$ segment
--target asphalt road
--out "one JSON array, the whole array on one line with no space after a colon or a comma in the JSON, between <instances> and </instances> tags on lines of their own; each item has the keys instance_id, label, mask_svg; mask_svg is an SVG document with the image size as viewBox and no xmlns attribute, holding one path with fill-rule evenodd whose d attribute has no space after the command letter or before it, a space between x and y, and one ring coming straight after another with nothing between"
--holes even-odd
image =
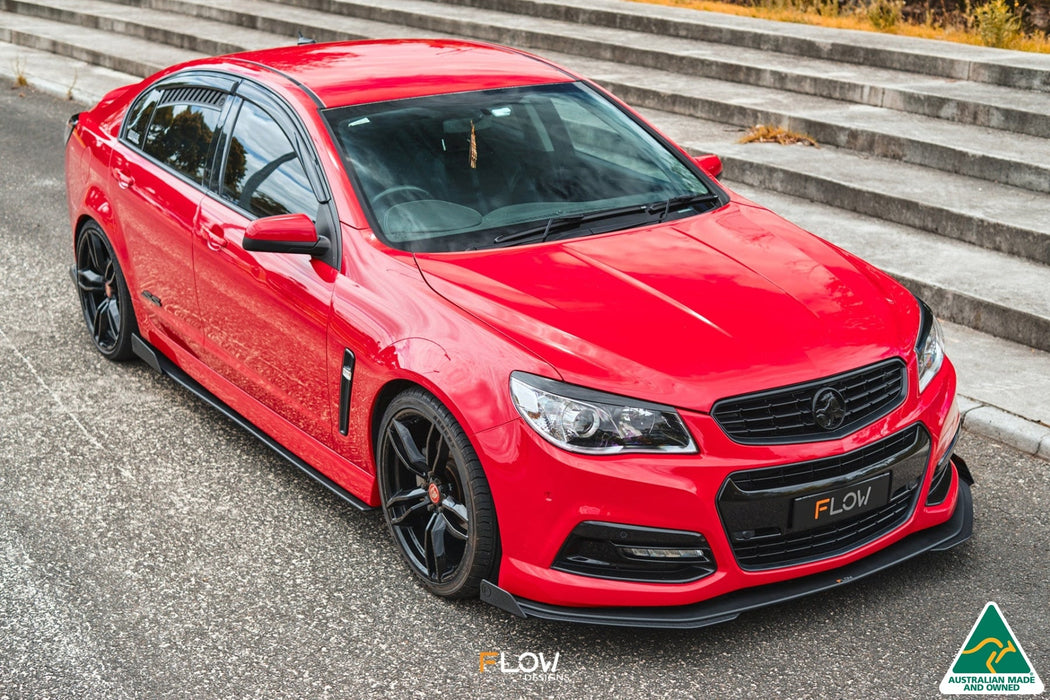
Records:
<instances>
[{"instance_id":1,"label":"asphalt road","mask_svg":"<svg viewBox=\"0 0 1050 700\"><path fill-rule=\"evenodd\" d=\"M975 472L976 530L972 541L948 553L932 554L835 591L750 614L720 626L688 632L617 630L518 620L478 602L447 603L423 592L402 565L377 513L354 512L210 408L139 363L111 364L91 348L66 269L72 255L63 185L62 126L76 105L3 88L0 99L0 698L29 697L576 697L937 698L938 684L986 601L997 601L1043 680L1050 681L1050 552L1050 464L967 434L959 446ZM504 651L512 667L521 653L559 655L555 681L478 669L482 651Z\"/></svg>"}]
</instances>

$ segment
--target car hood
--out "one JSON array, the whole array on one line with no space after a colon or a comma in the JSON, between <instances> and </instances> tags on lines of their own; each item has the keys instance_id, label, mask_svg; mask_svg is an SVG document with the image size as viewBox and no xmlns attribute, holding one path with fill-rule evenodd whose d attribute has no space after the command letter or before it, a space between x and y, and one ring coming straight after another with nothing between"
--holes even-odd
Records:
<instances>
[{"instance_id":1,"label":"car hood","mask_svg":"<svg viewBox=\"0 0 1050 700\"><path fill-rule=\"evenodd\" d=\"M749 203L734 202L716 211L669 223L622 232L512 248L453 254L417 254L417 265L433 290L549 362L570 383L705 412L720 398L819 378L909 352L918 326L918 307L909 293L884 274L826 242Z\"/></svg>"}]
</instances>

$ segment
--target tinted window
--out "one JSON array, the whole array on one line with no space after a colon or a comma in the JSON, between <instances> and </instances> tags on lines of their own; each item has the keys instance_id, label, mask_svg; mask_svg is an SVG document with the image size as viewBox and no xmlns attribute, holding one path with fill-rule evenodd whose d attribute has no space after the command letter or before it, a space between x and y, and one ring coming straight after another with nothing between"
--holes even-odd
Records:
<instances>
[{"instance_id":1,"label":"tinted window","mask_svg":"<svg viewBox=\"0 0 1050 700\"><path fill-rule=\"evenodd\" d=\"M291 213L305 213L314 219L319 206L302 165L289 138L274 120L264 110L249 102L244 102L233 131L223 179L223 195L244 209L259 217Z\"/></svg>"},{"instance_id":2,"label":"tinted window","mask_svg":"<svg viewBox=\"0 0 1050 700\"><path fill-rule=\"evenodd\" d=\"M540 240L550 235L590 235L699 214L715 207L719 200L680 153L666 147L612 103L583 84L560 84L445 94L331 109L324 112L369 206L377 235L396 248L417 251L454 251Z\"/></svg>"},{"instance_id":3,"label":"tinted window","mask_svg":"<svg viewBox=\"0 0 1050 700\"><path fill-rule=\"evenodd\" d=\"M125 138L134 145L141 146L143 138L154 110L160 98L161 90L155 88L143 96L134 104L126 119Z\"/></svg>"},{"instance_id":4,"label":"tinted window","mask_svg":"<svg viewBox=\"0 0 1050 700\"><path fill-rule=\"evenodd\" d=\"M207 178L210 147L220 115L218 108L189 104L167 104L156 108L142 147L145 152L197 182L202 182Z\"/></svg>"},{"instance_id":5,"label":"tinted window","mask_svg":"<svg viewBox=\"0 0 1050 700\"><path fill-rule=\"evenodd\" d=\"M646 147L649 143L640 139L627 139L623 137L621 124L625 123L619 112L610 110L601 111L588 108L588 104L567 95L552 96L551 102L566 130L574 152L621 166L633 172L659 179L664 177L664 172L670 167L678 178L691 179L686 167L679 162L667 159L657 160L652 158Z\"/></svg>"}]
</instances>

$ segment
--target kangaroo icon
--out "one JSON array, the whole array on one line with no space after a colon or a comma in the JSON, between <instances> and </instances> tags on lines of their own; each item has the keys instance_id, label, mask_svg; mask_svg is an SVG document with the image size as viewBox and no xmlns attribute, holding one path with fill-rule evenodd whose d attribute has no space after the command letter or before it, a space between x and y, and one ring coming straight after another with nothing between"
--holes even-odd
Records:
<instances>
[{"instance_id":1,"label":"kangaroo icon","mask_svg":"<svg viewBox=\"0 0 1050 700\"><path fill-rule=\"evenodd\" d=\"M961 654L972 654L976 653L989 644L993 645L999 649L992 649L987 661L985 665L992 674L998 673L994 666L1000 662L1004 656L1008 653L1017 651L1013 644L1013 640L1009 640L1005 646L999 639L993 637L989 637L984 639L971 649L963 650Z\"/></svg>"}]
</instances>

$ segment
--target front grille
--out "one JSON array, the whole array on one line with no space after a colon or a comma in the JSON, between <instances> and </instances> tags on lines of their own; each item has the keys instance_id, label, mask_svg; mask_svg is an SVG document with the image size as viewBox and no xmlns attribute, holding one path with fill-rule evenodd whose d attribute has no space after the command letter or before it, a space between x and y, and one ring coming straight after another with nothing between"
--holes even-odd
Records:
<instances>
[{"instance_id":1,"label":"front grille","mask_svg":"<svg viewBox=\"0 0 1050 700\"><path fill-rule=\"evenodd\" d=\"M738 488L744 491L759 491L810 483L849 474L866 466L890 459L912 446L919 438L920 426L915 426L872 444L839 456L817 460L773 467L754 469L733 474L732 479Z\"/></svg>"},{"instance_id":2,"label":"front grille","mask_svg":"<svg viewBox=\"0 0 1050 700\"><path fill-rule=\"evenodd\" d=\"M839 456L789 465L736 472L729 476L719 492L718 507L733 553L742 568L753 570L800 564L845 553L879 537L905 522L912 510L929 460L931 446L929 434L917 424L878 442ZM889 473L888 501L884 505L817 527L793 522L793 506L797 499L810 498L871 480Z\"/></svg>"},{"instance_id":3,"label":"front grille","mask_svg":"<svg viewBox=\"0 0 1050 700\"><path fill-rule=\"evenodd\" d=\"M778 444L838 439L886 415L904 400L907 388L906 365L898 357L872 365L823 379L752 394L719 400L712 409L712 416L731 439L742 444ZM818 426L813 407L815 394L826 388L833 389L844 399L844 416L840 425L829 430Z\"/></svg>"},{"instance_id":4,"label":"front grille","mask_svg":"<svg viewBox=\"0 0 1050 700\"><path fill-rule=\"evenodd\" d=\"M833 524L826 527L772 538L768 541L756 540L734 544L733 549L738 562L745 568L762 569L801 563L842 553L874 539L903 523L911 510L914 494L909 491L902 491L885 506L877 510L866 513L853 520Z\"/></svg>"}]
</instances>

